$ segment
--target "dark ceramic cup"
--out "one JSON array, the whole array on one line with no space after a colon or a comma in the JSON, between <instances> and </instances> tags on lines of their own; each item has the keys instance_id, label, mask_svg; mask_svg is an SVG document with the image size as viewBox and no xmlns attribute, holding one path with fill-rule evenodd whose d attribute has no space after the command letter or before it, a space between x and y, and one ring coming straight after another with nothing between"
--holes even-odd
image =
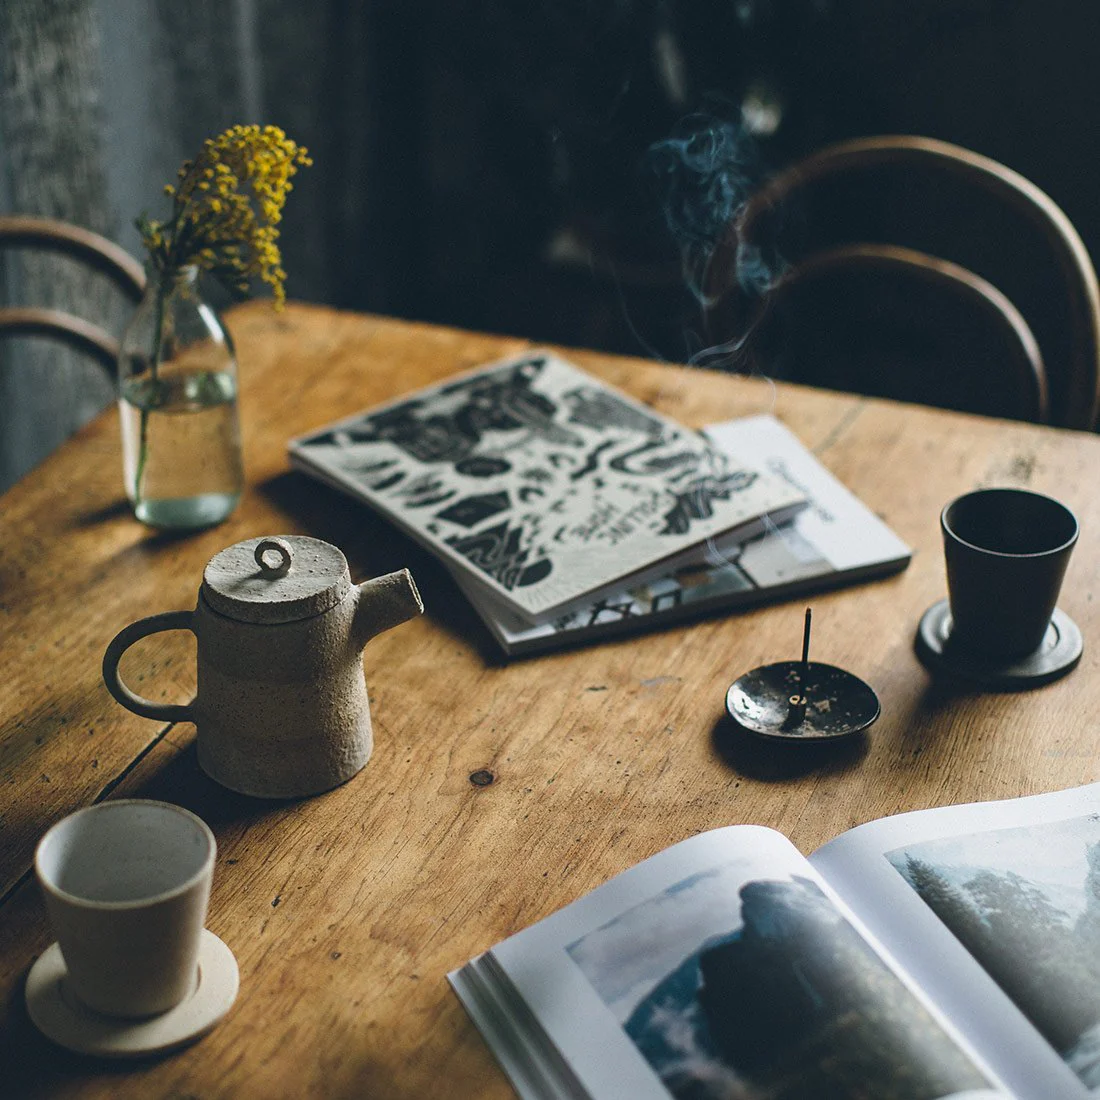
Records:
<instances>
[{"instance_id":1,"label":"dark ceramic cup","mask_svg":"<svg viewBox=\"0 0 1100 1100\"><path fill-rule=\"evenodd\" d=\"M1072 550L1078 538L1078 523L1073 513L1061 503L1043 495L1016 489L985 489L963 495L946 506L941 515L952 623L950 645L990 660L1007 660L1024 657L1038 650L1046 634Z\"/></svg>"}]
</instances>

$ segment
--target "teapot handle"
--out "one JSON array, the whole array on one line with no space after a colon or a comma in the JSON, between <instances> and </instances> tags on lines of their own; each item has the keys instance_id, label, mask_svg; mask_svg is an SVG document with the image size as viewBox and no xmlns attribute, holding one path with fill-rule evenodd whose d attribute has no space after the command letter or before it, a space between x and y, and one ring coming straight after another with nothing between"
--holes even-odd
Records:
<instances>
[{"instance_id":1,"label":"teapot handle","mask_svg":"<svg viewBox=\"0 0 1100 1100\"><path fill-rule=\"evenodd\" d=\"M102 673L105 685L112 696L125 707L140 716L169 722L184 721L194 721L194 704L159 704L135 694L121 681L118 666L123 653L138 640L153 633L176 629L192 629L193 611L175 611L154 615L137 621L122 629L110 642L104 655Z\"/></svg>"}]
</instances>

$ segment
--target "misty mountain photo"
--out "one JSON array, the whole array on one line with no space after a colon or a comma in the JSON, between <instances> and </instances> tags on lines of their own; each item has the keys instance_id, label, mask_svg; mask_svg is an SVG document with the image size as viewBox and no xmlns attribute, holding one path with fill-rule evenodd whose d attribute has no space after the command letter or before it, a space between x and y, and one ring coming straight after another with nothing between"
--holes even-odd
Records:
<instances>
[{"instance_id":1,"label":"misty mountain photo","mask_svg":"<svg viewBox=\"0 0 1100 1100\"><path fill-rule=\"evenodd\" d=\"M928 841L886 853L891 864L983 967L1092 1092L1100 1095L1100 813L1064 821Z\"/></svg>"},{"instance_id":2,"label":"misty mountain photo","mask_svg":"<svg viewBox=\"0 0 1100 1100\"><path fill-rule=\"evenodd\" d=\"M565 948L675 1100L930 1100L989 1087L989 1082L911 992L879 958L811 877L746 878L732 864L687 878L570 944Z\"/></svg>"}]
</instances>

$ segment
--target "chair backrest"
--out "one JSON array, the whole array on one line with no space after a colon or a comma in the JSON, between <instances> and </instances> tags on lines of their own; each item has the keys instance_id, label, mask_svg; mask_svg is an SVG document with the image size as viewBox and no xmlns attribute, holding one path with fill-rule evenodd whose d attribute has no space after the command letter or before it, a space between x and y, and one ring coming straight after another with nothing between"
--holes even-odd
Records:
<instances>
[{"instance_id":1,"label":"chair backrest","mask_svg":"<svg viewBox=\"0 0 1100 1100\"><path fill-rule=\"evenodd\" d=\"M1086 248L1064 212L1034 184L1000 163L949 143L923 137L887 136L848 140L825 148L779 172L748 200L711 268L711 337L728 338L732 312L750 332L750 354L767 373L785 354L795 378L813 358L825 365L800 380L1087 429L1095 428L1100 404L1100 288ZM755 304L736 288L735 256L770 254L779 273L769 292ZM850 312L858 343L853 351L838 334ZM874 352L870 342L887 332L895 338L891 352ZM901 366L909 351L920 377L905 379Z\"/></svg>"},{"instance_id":2,"label":"chair backrest","mask_svg":"<svg viewBox=\"0 0 1100 1100\"><path fill-rule=\"evenodd\" d=\"M140 301L145 287L145 275L140 263L122 248L99 234L55 219L20 216L0 216L0 248L24 248L57 252L75 258L111 279L126 296L135 302ZM113 376L117 370L118 341L102 328L85 319L60 310L35 307L0 307L0 334L40 335L58 339L91 356Z\"/></svg>"}]
</instances>

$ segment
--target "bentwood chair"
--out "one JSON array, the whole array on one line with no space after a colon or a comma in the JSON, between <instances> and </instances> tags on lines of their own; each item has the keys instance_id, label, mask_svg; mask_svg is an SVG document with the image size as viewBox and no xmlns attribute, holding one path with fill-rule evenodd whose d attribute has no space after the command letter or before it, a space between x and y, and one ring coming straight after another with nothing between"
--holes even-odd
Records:
<instances>
[{"instance_id":1,"label":"bentwood chair","mask_svg":"<svg viewBox=\"0 0 1100 1100\"><path fill-rule=\"evenodd\" d=\"M145 286L145 276L141 264L120 247L101 235L58 220L23 216L0 216L0 248L23 248L61 253L79 260L89 268L106 276L133 302L140 302ZM60 340L95 359L113 377L117 371L118 341L101 327L71 313L60 310L29 306L0 307L0 334L43 336Z\"/></svg>"},{"instance_id":2,"label":"bentwood chair","mask_svg":"<svg viewBox=\"0 0 1100 1100\"><path fill-rule=\"evenodd\" d=\"M0 337L15 337L3 342L0 370L0 489L10 485L106 404L114 392L119 342L106 329L86 318L90 316L117 325L125 314L142 295L146 278L139 262L101 235L54 219L20 216L0 216L0 243L10 304L0 307Z\"/></svg>"},{"instance_id":3,"label":"bentwood chair","mask_svg":"<svg viewBox=\"0 0 1100 1100\"><path fill-rule=\"evenodd\" d=\"M716 343L744 331L750 366L764 373L829 387L1083 429L1094 429L1100 404L1100 293L1095 272L1083 243L1064 212L1038 187L1003 164L957 146L924 137L886 136L845 141L820 150L774 175L743 207L709 270L710 336ZM748 257L771 268L775 277L762 297L746 293L738 282L737 262Z\"/></svg>"}]
</instances>

